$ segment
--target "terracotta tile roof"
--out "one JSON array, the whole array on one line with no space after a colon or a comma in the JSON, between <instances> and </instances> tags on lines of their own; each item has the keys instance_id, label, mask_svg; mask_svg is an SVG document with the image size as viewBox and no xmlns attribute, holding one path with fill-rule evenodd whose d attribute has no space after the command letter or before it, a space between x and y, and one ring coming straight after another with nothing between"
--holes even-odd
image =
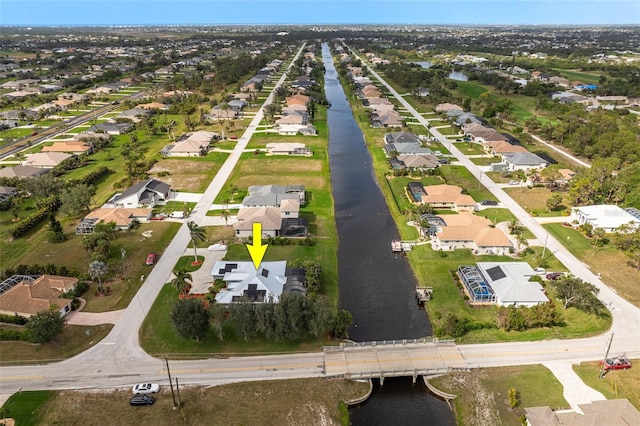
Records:
<instances>
[{"instance_id":1,"label":"terracotta tile roof","mask_svg":"<svg viewBox=\"0 0 640 426\"><path fill-rule=\"evenodd\" d=\"M444 203L453 203L457 206L464 206L475 205L475 200L470 196L462 193L462 189L457 186L444 184L446 185L440 185L426 186L425 189L427 195L422 197L422 202L425 203L435 204Z\"/></svg>"},{"instance_id":2,"label":"terracotta tile roof","mask_svg":"<svg viewBox=\"0 0 640 426\"><path fill-rule=\"evenodd\" d=\"M71 299L59 298L64 293L74 288L79 280L76 278L48 275L42 275L34 281L23 281L0 295L0 312L13 313L17 313L24 316L30 316L42 310L48 310L50 306L55 305L62 308L71 303Z\"/></svg>"},{"instance_id":3,"label":"terracotta tile roof","mask_svg":"<svg viewBox=\"0 0 640 426\"><path fill-rule=\"evenodd\" d=\"M248 207L246 208L241 208L238 213L237 218L238 222L234 226L234 230L245 230L252 229L254 222L262 222L262 230L279 230L283 224L279 207Z\"/></svg>"},{"instance_id":4,"label":"terracotta tile roof","mask_svg":"<svg viewBox=\"0 0 640 426\"><path fill-rule=\"evenodd\" d=\"M116 226L129 226L135 217L147 217L151 214L152 208L100 208L93 211L86 216L85 219L96 219L100 222L108 223L111 222L115 222Z\"/></svg>"}]
</instances>

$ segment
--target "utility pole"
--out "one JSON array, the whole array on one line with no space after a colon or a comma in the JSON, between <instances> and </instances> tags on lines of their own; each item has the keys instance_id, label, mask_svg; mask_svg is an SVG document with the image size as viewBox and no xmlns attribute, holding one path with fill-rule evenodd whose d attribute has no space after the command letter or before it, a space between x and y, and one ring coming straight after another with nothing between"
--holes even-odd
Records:
<instances>
[{"instance_id":1,"label":"utility pole","mask_svg":"<svg viewBox=\"0 0 640 426\"><path fill-rule=\"evenodd\" d=\"M124 248L121 248L122 267L123 269L123 280L126 279L125 259L126 252Z\"/></svg>"},{"instance_id":2,"label":"utility pole","mask_svg":"<svg viewBox=\"0 0 640 426\"><path fill-rule=\"evenodd\" d=\"M177 394L178 406L181 407L181 401L180 397L179 388L178 378L177 377L175 378L176 384L176 392Z\"/></svg>"},{"instance_id":3,"label":"utility pole","mask_svg":"<svg viewBox=\"0 0 640 426\"><path fill-rule=\"evenodd\" d=\"M545 256L545 252L546 252L548 236L549 236L548 232L547 232L544 243L543 251L542 254L541 258L544 262Z\"/></svg>"},{"instance_id":4,"label":"utility pole","mask_svg":"<svg viewBox=\"0 0 640 426\"><path fill-rule=\"evenodd\" d=\"M167 356L165 353L165 359L166 367L168 375L173 401L173 408L177 408L176 397L174 391L172 379L171 377L169 365Z\"/></svg>"},{"instance_id":5,"label":"utility pole","mask_svg":"<svg viewBox=\"0 0 640 426\"><path fill-rule=\"evenodd\" d=\"M599 377L601 380L604 376L605 372L605 366L613 339L614 333L611 333L611 335L608 344L607 343L605 354L601 364L601 367Z\"/></svg>"}]
</instances>

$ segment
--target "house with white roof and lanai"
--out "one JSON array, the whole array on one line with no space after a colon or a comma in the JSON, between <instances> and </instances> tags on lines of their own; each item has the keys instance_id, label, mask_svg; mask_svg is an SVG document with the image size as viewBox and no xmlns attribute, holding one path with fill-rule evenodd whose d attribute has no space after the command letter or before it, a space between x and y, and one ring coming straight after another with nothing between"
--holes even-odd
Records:
<instances>
[{"instance_id":1,"label":"house with white roof and lanai","mask_svg":"<svg viewBox=\"0 0 640 426\"><path fill-rule=\"evenodd\" d=\"M543 303L550 302L542 286L537 281L529 281L532 277L537 275L528 263L524 262L478 262L475 266L470 265L458 267L458 275L462 281L464 290L472 304L495 304L499 306L530 307Z\"/></svg>"},{"instance_id":2,"label":"house with white roof and lanai","mask_svg":"<svg viewBox=\"0 0 640 426\"><path fill-rule=\"evenodd\" d=\"M572 208L571 215L572 220L576 220L579 225L589 224L595 229L601 229L608 233L614 233L621 225L628 225L632 227L640 227L640 211L634 208L630 208L624 209L615 205L592 205Z\"/></svg>"},{"instance_id":3,"label":"house with white roof and lanai","mask_svg":"<svg viewBox=\"0 0 640 426\"><path fill-rule=\"evenodd\" d=\"M245 300L254 303L262 303L272 300L277 304L284 293L299 293L306 294L304 271L299 268L287 269L285 261L278 261L262 262L257 269L251 261L218 261L213 265L212 275L214 280L222 280L227 284L225 288L219 291L215 298L217 304L226 304L235 303Z\"/></svg>"}]
</instances>

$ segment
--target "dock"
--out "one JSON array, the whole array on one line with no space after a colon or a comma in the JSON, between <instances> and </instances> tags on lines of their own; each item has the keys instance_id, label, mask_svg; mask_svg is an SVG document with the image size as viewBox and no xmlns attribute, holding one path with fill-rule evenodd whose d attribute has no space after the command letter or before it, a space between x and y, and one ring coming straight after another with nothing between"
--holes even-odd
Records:
<instances>
[{"instance_id":1,"label":"dock","mask_svg":"<svg viewBox=\"0 0 640 426\"><path fill-rule=\"evenodd\" d=\"M433 292L433 287L416 287L416 298L419 304L421 305L430 300L431 300L431 296Z\"/></svg>"},{"instance_id":2,"label":"dock","mask_svg":"<svg viewBox=\"0 0 640 426\"><path fill-rule=\"evenodd\" d=\"M397 253L402 253L411 251L413 246L416 244L416 241L407 241L393 240L391 243L392 252Z\"/></svg>"}]
</instances>

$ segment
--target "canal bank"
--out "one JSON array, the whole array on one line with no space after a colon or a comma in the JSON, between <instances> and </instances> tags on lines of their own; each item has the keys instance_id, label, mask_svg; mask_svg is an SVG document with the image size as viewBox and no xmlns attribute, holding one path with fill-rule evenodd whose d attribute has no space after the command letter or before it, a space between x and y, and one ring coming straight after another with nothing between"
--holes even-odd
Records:
<instances>
[{"instance_id":1,"label":"canal bank","mask_svg":"<svg viewBox=\"0 0 640 426\"><path fill-rule=\"evenodd\" d=\"M418 305L415 298L416 280L406 258L390 251L390 241L399 239L399 233L374 174L372 160L341 85L328 46L323 43L322 54L325 70L325 94L332 107L328 110L329 154L336 223L338 234L338 271L341 308L349 310L354 317L349 337L355 341L406 339L418 338L433 335L426 313ZM383 387L375 379L372 395L367 401L350 409L352 425L418 424L449 425L455 424L455 418L445 402L432 396L422 381L415 383L409 378L386 379Z\"/></svg>"}]
</instances>

